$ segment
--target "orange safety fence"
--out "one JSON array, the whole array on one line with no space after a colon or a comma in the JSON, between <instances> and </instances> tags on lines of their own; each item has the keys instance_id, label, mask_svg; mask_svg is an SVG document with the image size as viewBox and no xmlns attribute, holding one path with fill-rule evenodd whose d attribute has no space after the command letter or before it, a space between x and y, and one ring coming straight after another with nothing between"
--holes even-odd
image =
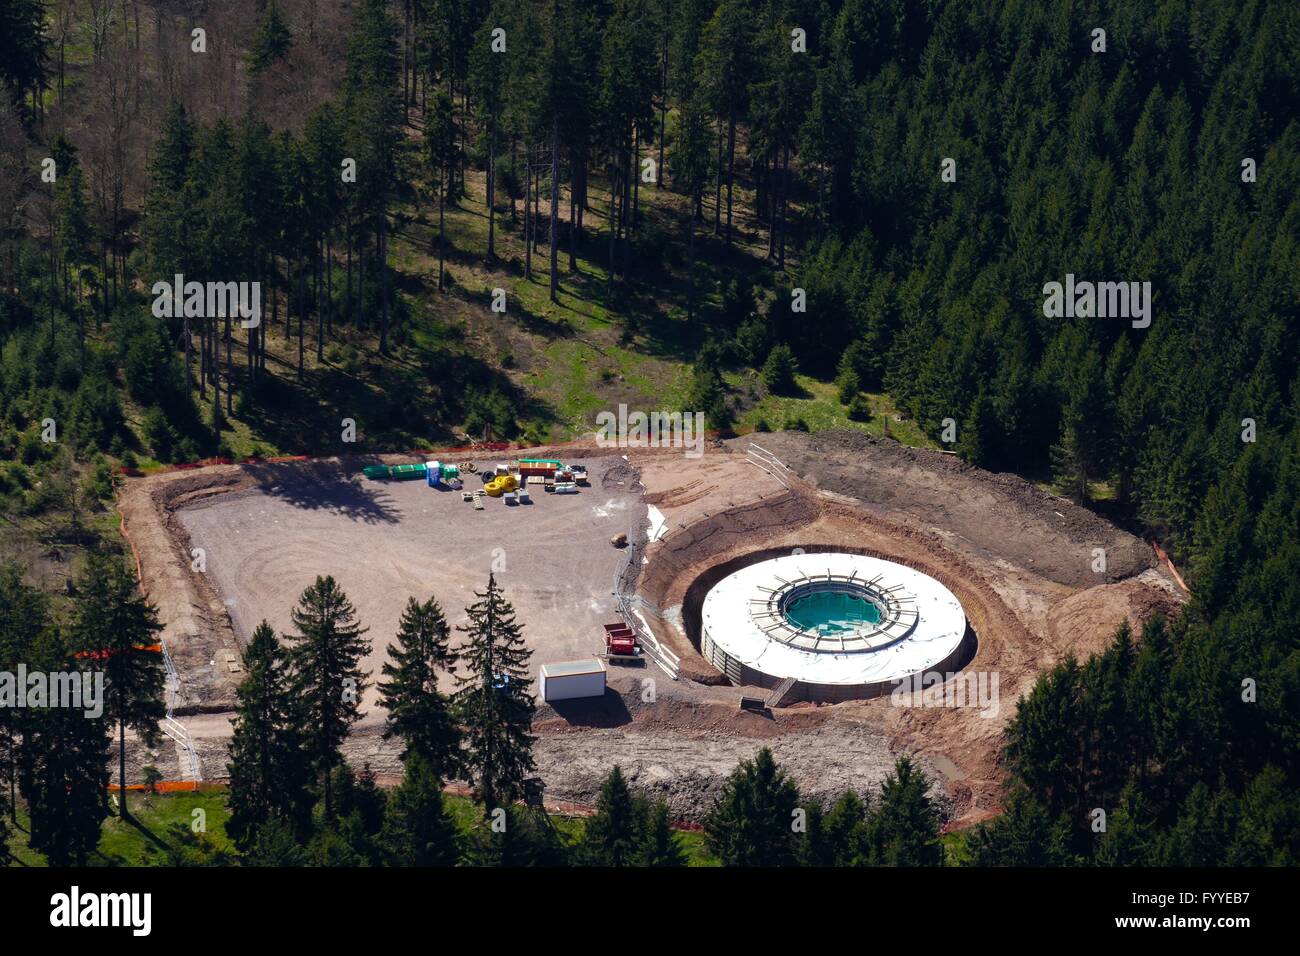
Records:
<instances>
[{"instance_id":1,"label":"orange safety fence","mask_svg":"<svg viewBox=\"0 0 1300 956\"><path fill-rule=\"evenodd\" d=\"M74 654L75 659L85 659L98 661L105 660L117 653L122 653L122 650L92 650L88 651L79 651ZM133 650L155 653L163 653L162 644L153 644L151 645L134 645Z\"/></svg>"},{"instance_id":2,"label":"orange safety fence","mask_svg":"<svg viewBox=\"0 0 1300 956\"><path fill-rule=\"evenodd\" d=\"M225 790L228 785L221 783L210 783L195 781L159 781L151 787L144 784L128 784L125 789L128 792L142 792L169 793ZM121 792L122 788L117 784L109 784L106 789L110 792Z\"/></svg>"},{"instance_id":3,"label":"orange safety fence","mask_svg":"<svg viewBox=\"0 0 1300 956\"><path fill-rule=\"evenodd\" d=\"M279 456L234 458L214 457L188 462L163 465L146 470L138 467L118 466L118 473L131 477L194 470L215 465L299 462L321 460L340 456L334 455L315 456L305 455L287 455ZM472 445L420 448L397 452L373 452L369 455L391 454L406 455L440 455L467 454L486 452L498 453L512 449L586 447L590 442L582 438L565 442L548 442L538 445L507 442L486 442ZM713 438L721 434L717 429L705 433L706 437ZM359 454L351 457L364 457Z\"/></svg>"}]
</instances>

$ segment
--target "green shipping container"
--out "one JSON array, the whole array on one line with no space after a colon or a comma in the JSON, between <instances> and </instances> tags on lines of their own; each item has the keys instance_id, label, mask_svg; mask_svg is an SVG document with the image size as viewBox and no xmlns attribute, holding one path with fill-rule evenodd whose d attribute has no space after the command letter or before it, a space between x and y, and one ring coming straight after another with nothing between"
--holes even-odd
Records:
<instances>
[{"instance_id":1,"label":"green shipping container","mask_svg":"<svg viewBox=\"0 0 1300 956\"><path fill-rule=\"evenodd\" d=\"M389 466L375 465L363 467L363 473L366 478L377 480L408 480L424 478L426 470L424 463Z\"/></svg>"}]
</instances>

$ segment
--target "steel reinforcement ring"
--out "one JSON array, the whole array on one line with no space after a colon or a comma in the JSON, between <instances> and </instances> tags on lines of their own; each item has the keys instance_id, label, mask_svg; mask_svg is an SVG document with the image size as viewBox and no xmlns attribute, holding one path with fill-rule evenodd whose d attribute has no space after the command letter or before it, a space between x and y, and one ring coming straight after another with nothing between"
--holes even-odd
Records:
<instances>
[{"instance_id":1,"label":"steel reinforcement ring","mask_svg":"<svg viewBox=\"0 0 1300 956\"><path fill-rule=\"evenodd\" d=\"M879 650L905 638L914 631L918 618L915 596L900 585L884 586L881 582L885 575L879 574L869 580L858 578L856 570L846 576L829 570L824 574L804 575L789 581L776 577L781 583L777 588L759 587L765 597L749 599L749 614L756 627L771 639L803 650L826 653L858 653ZM791 603L809 595L828 592L844 594L869 602L878 608L881 621L847 631L826 632L794 626L786 612Z\"/></svg>"}]
</instances>

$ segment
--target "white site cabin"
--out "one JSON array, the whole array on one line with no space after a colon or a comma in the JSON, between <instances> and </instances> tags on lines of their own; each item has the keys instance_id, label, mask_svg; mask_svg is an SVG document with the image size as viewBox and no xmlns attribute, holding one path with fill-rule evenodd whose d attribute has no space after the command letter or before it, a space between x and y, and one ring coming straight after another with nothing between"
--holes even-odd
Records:
<instances>
[{"instance_id":1,"label":"white site cabin","mask_svg":"<svg viewBox=\"0 0 1300 956\"><path fill-rule=\"evenodd\" d=\"M540 670L540 689L543 700L548 702L581 698L602 697L606 689L606 670L603 662L595 658L543 664Z\"/></svg>"}]
</instances>

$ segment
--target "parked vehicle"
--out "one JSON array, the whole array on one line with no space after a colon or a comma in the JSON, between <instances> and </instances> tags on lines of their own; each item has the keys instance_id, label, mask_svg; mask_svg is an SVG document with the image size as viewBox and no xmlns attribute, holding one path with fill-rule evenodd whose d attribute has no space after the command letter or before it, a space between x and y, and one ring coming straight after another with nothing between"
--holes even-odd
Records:
<instances>
[{"instance_id":1,"label":"parked vehicle","mask_svg":"<svg viewBox=\"0 0 1300 956\"><path fill-rule=\"evenodd\" d=\"M604 625L606 648L606 656L612 660L638 660L641 652L634 630L623 621Z\"/></svg>"}]
</instances>

